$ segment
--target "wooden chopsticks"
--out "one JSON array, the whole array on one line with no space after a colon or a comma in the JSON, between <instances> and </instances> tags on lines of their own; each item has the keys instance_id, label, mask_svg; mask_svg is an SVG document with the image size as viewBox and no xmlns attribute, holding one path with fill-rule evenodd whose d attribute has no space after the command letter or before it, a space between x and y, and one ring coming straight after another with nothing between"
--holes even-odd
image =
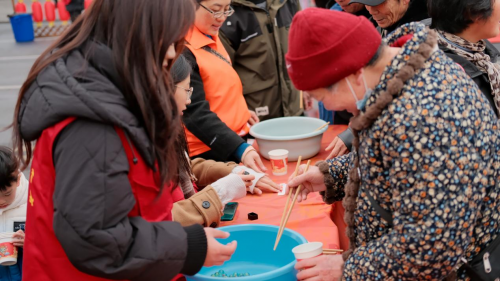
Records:
<instances>
[{"instance_id":1,"label":"wooden chopsticks","mask_svg":"<svg viewBox=\"0 0 500 281\"><path fill-rule=\"evenodd\" d=\"M326 255L331 255L338 254L343 252L343 250L339 249L323 249L323 254Z\"/></svg>"},{"instance_id":2,"label":"wooden chopsticks","mask_svg":"<svg viewBox=\"0 0 500 281\"><path fill-rule=\"evenodd\" d=\"M276 250L277 246L278 245L282 235L285 227L288 221L298 196L302 189L302 185L299 185L292 201L289 209L288 209L288 204L290 200L292 192L289 189L289 194L286 202L277 237L275 243L274 249L272 250ZM301 158L302 158L300 155L299 157L296 168L294 174L294 178L297 176L298 170L300 166ZM308 171L309 166L312 160L308 160L304 173Z\"/></svg>"},{"instance_id":3,"label":"wooden chopsticks","mask_svg":"<svg viewBox=\"0 0 500 281\"><path fill-rule=\"evenodd\" d=\"M288 207L290 200L292 192L289 191L289 192L286 203L284 209L280 224L279 231L278 231L275 243L274 250L276 249L279 239L279 238L281 235L282 228ZM301 163L302 156L299 156L297 163L296 168L294 172L294 178L296 177Z\"/></svg>"},{"instance_id":4,"label":"wooden chopsticks","mask_svg":"<svg viewBox=\"0 0 500 281\"><path fill-rule=\"evenodd\" d=\"M330 122L327 122L327 123L323 125L315 130L313 131L319 131L330 124Z\"/></svg>"}]
</instances>

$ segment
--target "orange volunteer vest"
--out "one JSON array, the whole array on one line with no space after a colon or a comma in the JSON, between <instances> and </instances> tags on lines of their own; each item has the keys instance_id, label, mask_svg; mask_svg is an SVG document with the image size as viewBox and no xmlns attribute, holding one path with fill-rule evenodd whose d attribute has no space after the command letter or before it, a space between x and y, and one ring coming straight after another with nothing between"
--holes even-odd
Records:
<instances>
[{"instance_id":1,"label":"orange volunteer vest","mask_svg":"<svg viewBox=\"0 0 500 281\"><path fill-rule=\"evenodd\" d=\"M229 56L217 35L213 40L204 35L195 25L186 36L187 46L194 55L196 59L200 72L204 87L206 100L209 102L211 111L217 114L221 121L225 123L228 127L240 136L248 135L249 129L248 121L250 116L246 102L243 96L243 90L240 78L232 66L215 55L201 48L207 46L216 51L230 61ZM210 150L211 149L190 132L186 128L186 134L188 142L190 157L195 156Z\"/></svg>"}]
</instances>

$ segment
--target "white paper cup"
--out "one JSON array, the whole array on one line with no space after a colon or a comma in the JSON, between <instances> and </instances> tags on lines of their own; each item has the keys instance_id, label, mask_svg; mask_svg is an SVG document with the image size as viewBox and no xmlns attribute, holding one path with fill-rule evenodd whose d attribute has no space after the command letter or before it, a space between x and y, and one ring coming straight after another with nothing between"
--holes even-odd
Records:
<instances>
[{"instance_id":1,"label":"white paper cup","mask_svg":"<svg viewBox=\"0 0 500 281\"><path fill-rule=\"evenodd\" d=\"M323 254L323 243L319 242L312 242L308 243L302 244L293 248L292 251L295 256L298 262L299 261L319 256Z\"/></svg>"},{"instance_id":2,"label":"white paper cup","mask_svg":"<svg viewBox=\"0 0 500 281\"><path fill-rule=\"evenodd\" d=\"M13 245L13 240L12 235L15 233L11 233L7 232L8 233L0 233L0 265L4 266L8 266L13 265L17 263L17 255L18 257L17 247Z\"/></svg>"},{"instance_id":3,"label":"white paper cup","mask_svg":"<svg viewBox=\"0 0 500 281\"><path fill-rule=\"evenodd\" d=\"M289 154L288 150L282 149L277 149L269 152L269 156L272 167L272 171L274 175L278 176L287 175L288 155Z\"/></svg>"}]
</instances>

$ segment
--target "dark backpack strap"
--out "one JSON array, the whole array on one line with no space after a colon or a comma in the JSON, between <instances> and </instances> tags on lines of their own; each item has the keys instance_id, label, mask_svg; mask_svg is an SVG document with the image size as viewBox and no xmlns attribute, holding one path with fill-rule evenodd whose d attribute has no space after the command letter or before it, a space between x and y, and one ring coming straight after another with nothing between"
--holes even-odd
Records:
<instances>
[{"instance_id":1,"label":"dark backpack strap","mask_svg":"<svg viewBox=\"0 0 500 281\"><path fill-rule=\"evenodd\" d=\"M471 280L477 281L481 281L483 280L472 268L469 264L465 263L458 269L457 274L457 275L464 271L467 276L471 278Z\"/></svg>"},{"instance_id":2,"label":"dark backpack strap","mask_svg":"<svg viewBox=\"0 0 500 281\"><path fill-rule=\"evenodd\" d=\"M369 192L366 192L367 196L372 206L377 213L386 221L387 221L389 226L391 227L395 226L393 224L393 219L392 214L391 212L386 210L380 206L378 202L373 198Z\"/></svg>"},{"instance_id":3,"label":"dark backpack strap","mask_svg":"<svg viewBox=\"0 0 500 281\"><path fill-rule=\"evenodd\" d=\"M473 258L471 262L462 265L457 272L460 273L463 271L473 280L483 281L484 280L493 280L493 278L497 279L500 271L498 268L499 266L497 262L500 256L500 234L490 244ZM487 251L490 255L489 259L493 271L487 275L494 275L485 279L481 276L484 271L484 263L483 258ZM493 262L490 261L493 259Z\"/></svg>"}]
</instances>

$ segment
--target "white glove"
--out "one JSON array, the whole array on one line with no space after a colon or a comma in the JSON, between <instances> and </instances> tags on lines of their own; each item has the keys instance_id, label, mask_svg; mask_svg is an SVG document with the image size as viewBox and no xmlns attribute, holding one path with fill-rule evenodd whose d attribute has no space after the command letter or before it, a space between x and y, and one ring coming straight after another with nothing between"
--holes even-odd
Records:
<instances>
[{"instance_id":1,"label":"white glove","mask_svg":"<svg viewBox=\"0 0 500 281\"><path fill-rule=\"evenodd\" d=\"M241 172L241 171L245 171L249 173L250 175L254 175L255 177L256 178L252 181L252 185L249 188L250 193L254 194L253 193L254 189L257 183L260 179L266 175L265 173L259 173L250 168L243 166L240 165L240 166L235 167L232 172L233 174L237 174Z\"/></svg>"},{"instance_id":2,"label":"white glove","mask_svg":"<svg viewBox=\"0 0 500 281\"><path fill-rule=\"evenodd\" d=\"M241 177L236 174L230 174L227 176L222 178L211 184L211 185L216 191L224 207L230 201L242 198L246 196L246 187L245 183L241 178Z\"/></svg>"}]
</instances>

